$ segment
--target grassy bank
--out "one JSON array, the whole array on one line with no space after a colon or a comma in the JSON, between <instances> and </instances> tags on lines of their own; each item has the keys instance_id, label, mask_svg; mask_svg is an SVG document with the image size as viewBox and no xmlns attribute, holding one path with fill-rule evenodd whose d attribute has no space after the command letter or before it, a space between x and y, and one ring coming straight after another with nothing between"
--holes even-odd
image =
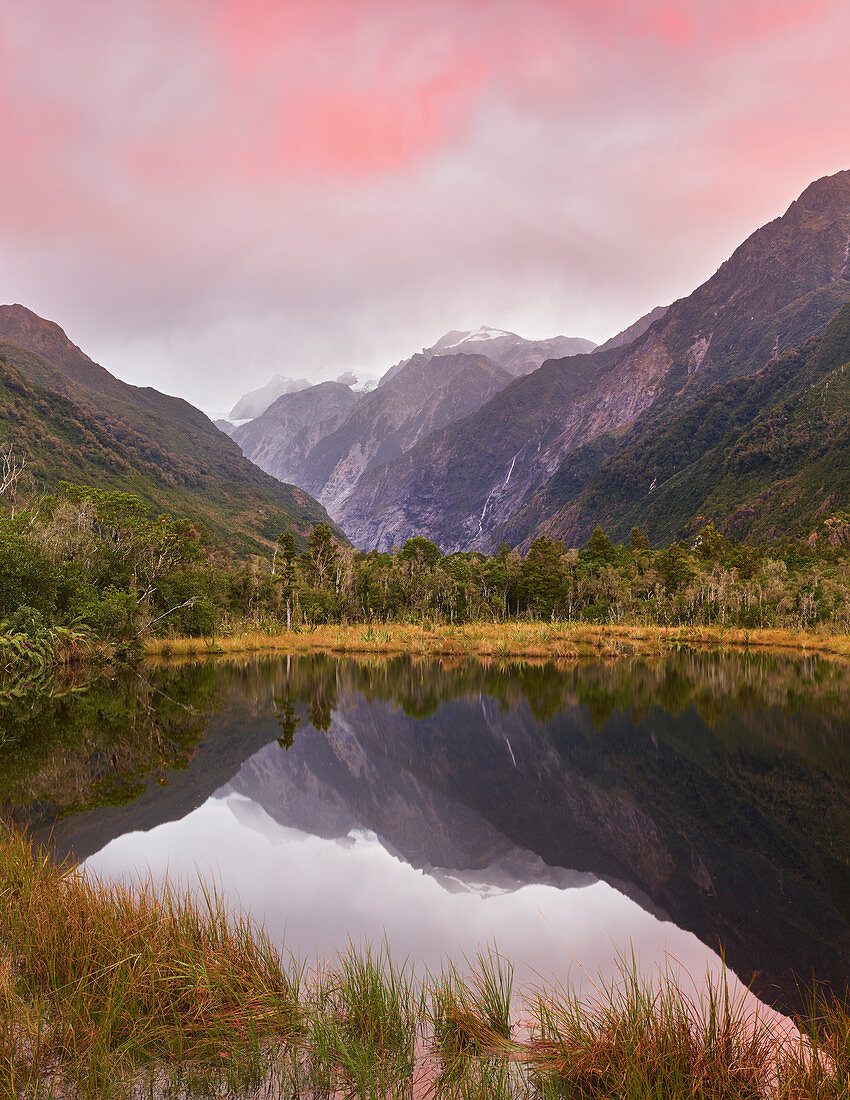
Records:
<instances>
[{"instance_id":1,"label":"grassy bank","mask_svg":"<svg viewBox=\"0 0 850 1100\"><path fill-rule=\"evenodd\" d=\"M621 980L583 1003L567 990L512 996L510 965L493 954L482 956L466 974L448 964L442 973L421 980L391 962L386 952L349 951L311 972L281 956L262 931L244 917L231 917L212 891L195 900L171 885L108 886L54 866L20 837L3 836L0 850L0 1095L10 1097L200 1096L331 1097L580 1097L825 1098L846 1096L850 1081L850 1019L842 1009L829 1010L818 1022L814 1045L747 1014L721 981L696 1004L669 977L650 984L625 967Z\"/></svg>"},{"instance_id":2,"label":"grassy bank","mask_svg":"<svg viewBox=\"0 0 850 1100\"><path fill-rule=\"evenodd\" d=\"M723 648L758 648L774 652L814 653L850 659L850 636L843 634L794 632L775 629L747 630L716 627L672 627L533 622L480 622L454 626L394 623L377 625L324 625L301 631L276 634L250 630L205 639L172 637L147 639L144 648L146 656L182 656L269 651L297 653L321 652L334 654L407 653L438 657L458 657L566 659L595 655L613 658L630 655L658 655L681 646Z\"/></svg>"}]
</instances>

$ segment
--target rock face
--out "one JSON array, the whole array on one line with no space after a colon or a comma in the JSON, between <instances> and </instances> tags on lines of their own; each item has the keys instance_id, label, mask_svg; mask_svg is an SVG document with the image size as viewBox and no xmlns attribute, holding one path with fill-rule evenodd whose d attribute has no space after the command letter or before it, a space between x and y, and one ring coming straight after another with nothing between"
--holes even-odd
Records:
<instances>
[{"instance_id":1,"label":"rock face","mask_svg":"<svg viewBox=\"0 0 850 1100\"><path fill-rule=\"evenodd\" d=\"M326 434L306 456L299 483L319 497L334 517L345 515L345 502L365 471L402 455L420 440L447 424L474 411L513 380L510 373L483 355L457 353L432 357L414 356L387 382L364 396L331 433Z\"/></svg>"},{"instance_id":2,"label":"rock face","mask_svg":"<svg viewBox=\"0 0 850 1100\"><path fill-rule=\"evenodd\" d=\"M688 297L676 302L629 345L548 362L529 376L517 380L472 415L441 430L386 466L366 471L339 516L355 546L386 549L418 534L431 538L445 550L495 549L509 528L516 543L532 531L513 522L522 507L579 453L591 468L619 445L616 433L643 415L659 419L680 413L700 400L714 385L749 374L822 328L850 296L850 171L812 183L784 215L754 233L709 280ZM600 456L592 454L592 443L608 435Z\"/></svg>"},{"instance_id":3,"label":"rock face","mask_svg":"<svg viewBox=\"0 0 850 1100\"><path fill-rule=\"evenodd\" d=\"M312 448L338 425L357 403L360 395L354 393L347 385L329 381L278 397L262 415L234 430L231 434L246 456L263 470L282 481L304 485L305 461Z\"/></svg>"}]
</instances>

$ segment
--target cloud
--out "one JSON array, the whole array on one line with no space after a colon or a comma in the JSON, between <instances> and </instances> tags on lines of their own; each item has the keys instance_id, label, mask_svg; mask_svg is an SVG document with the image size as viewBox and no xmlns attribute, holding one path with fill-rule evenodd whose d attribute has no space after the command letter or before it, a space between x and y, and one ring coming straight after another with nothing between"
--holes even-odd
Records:
<instances>
[{"instance_id":1,"label":"cloud","mask_svg":"<svg viewBox=\"0 0 850 1100\"><path fill-rule=\"evenodd\" d=\"M752 230L784 209L811 179L847 166L844 110L850 89L845 54L850 12L839 0L718 2L510 0L413 2L318 0L132 0L120 5L36 0L0 11L0 132L7 167L0 177L0 297L25 302L64 325L74 340L120 375L185 395L213 411L231 404L235 364L242 389L263 384L274 373L329 377L345 371L378 373L447 330L489 323L538 337L561 332L602 340L654 305L690 292Z\"/></svg>"}]
</instances>

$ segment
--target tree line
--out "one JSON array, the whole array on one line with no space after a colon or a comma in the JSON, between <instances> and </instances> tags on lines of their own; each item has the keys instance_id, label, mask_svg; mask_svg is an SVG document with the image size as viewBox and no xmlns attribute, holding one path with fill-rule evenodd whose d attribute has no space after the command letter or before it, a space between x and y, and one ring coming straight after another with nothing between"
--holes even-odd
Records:
<instances>
[{"instance_id":1,"label":"tree line","mask_svg":"<svg viewBox=\"0 0 850 1100\"><path fill-rule=\"evenodd\" d=\"M273 632L327 623L422 621L457 623L527 618L536 620L807 629L823 625L850 633L850 552L837 533L848 528L833 521L810 540L757 544L731 541L709 523L692 539L652 550L644 533L634 528L628 544L616 544L598 527L585 547L576 550L546 536L535 539L524 555L504 545L492 556L475 551L442 554L436 543L418 535L390 552L361 552L340 543L327 523L314 527L301 551L292 532L284 531L266 555L247 555L238 560L220 546L208 545L202 525L168 516L151 517L143 501L130 494L62 482L52 494L31 501L7 500L0 518L0 636L33 636L56 627L78 631L131 648L145 635L172 633L201 637L253 628Z\"/></svg>"}]
</instances>

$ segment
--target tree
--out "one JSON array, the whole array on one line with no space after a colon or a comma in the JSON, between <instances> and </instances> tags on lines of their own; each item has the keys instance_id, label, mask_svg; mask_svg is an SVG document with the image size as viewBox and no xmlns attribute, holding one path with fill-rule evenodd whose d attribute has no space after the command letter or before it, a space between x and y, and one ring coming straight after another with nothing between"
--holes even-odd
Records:
<instances>
[{"instance_id":1,"label":"tree","mask_svg":"<svg viewBox=\"0 0 850 1100\"><path fill-rule=\"evenodd\" d=\"M287 623L287 631L291 631L292 601L296 586L296 552L294 534L289 530L285 530L278 538L272 565L272 575L275 575L275 560L280 552L281 560L281 586L286 605Z\"/></svg>"},{"instance_id":2,"label":"tree","mask_svg":"<svg viewBox=\"0 0 850 1100\"><path fill-rule=\"evenodd\" d=\"M586 549L580 552L579 559L583 562L596 565L613 564L617 557L617 550L609 538L604 532L601 527L597 526L592 533Z\"/></svg>"},{"instance_id":3,"label":"tree","mask_svg":"<svg viewBox=\"0 0 850 1100\"><path fill-rule=\"evenodd\" d=\"M442 555L438 546L430 540L421 536L416 536L407 540L404 544L401 551L401 557L403 561L416 565L418 572L432 569L441 559Z\"/></svg>"},{"instance_id":4,"label":"tree","mask_svg":"<svg viewBox=\"0 0 850 1100\"><path fill-rule=\"evenodd\" d=\"M632 528L630 535L630 549L633 554L643 551L649 550L649 543L648 536L636 526Z\"/></svg>"},{"instance_id":5,"label":"tree","mask_svg":"<svg viewBox=\"0 0 850 1100\"><path fill-rule=\"evenodd\" d=\"M0 534L0 617L4 617L25 606L47 614L54 613L57 587L56 572L51 562L40 548L26 538L13 534Z\"/></svg>"},{"instance_id":6,"label":"tree","mask_svg":"<svg viewBox=\"0 0 850 1100\"><path fill-rule=\"evenodd\" d=\"M312 529L308 538L309 550L305 556L307 566L313 574L319 588L325 588L332 569L338 557L338 546L331 528L329 524L319 524Z\"/></svg>"},{"instance_id":7,"label":"tree","mask_svg":"<svg viewBox=\"0 0 850 1100\"><path fill-rule=\"evenodd\" d=\"M693 579L695 572L693 559L687 547L680 543L672 545L657 553L654 560L654 564L664 583L665 588L668 595L673 595L686 585Z\"/></svg>"},{"instance_id":8,"label":"tree","mask_svg":"<svg viewBox=\"0 0 850 1100\"><path fill-rule=\"evenodd\" d=\"M26 466L26 456L16 455L13 445L11 442L0 448L0 496L6 496L11 506L11 518L14 519L18 500L18 484Z\"/></svg>"},{"instance_id":9,"label":"tree","mask_svg":"<svg viewBox=\"0 0 850 1100\"><path fill-rule=\"evenodd\" d=\"M520 588L523 601L528 609L544 619L554 615L561 595L564 591L566 575L563 564L565 549L563 544L545 536L540 536L533 541L521 568Z\"/></svg>"}]
</instances>

